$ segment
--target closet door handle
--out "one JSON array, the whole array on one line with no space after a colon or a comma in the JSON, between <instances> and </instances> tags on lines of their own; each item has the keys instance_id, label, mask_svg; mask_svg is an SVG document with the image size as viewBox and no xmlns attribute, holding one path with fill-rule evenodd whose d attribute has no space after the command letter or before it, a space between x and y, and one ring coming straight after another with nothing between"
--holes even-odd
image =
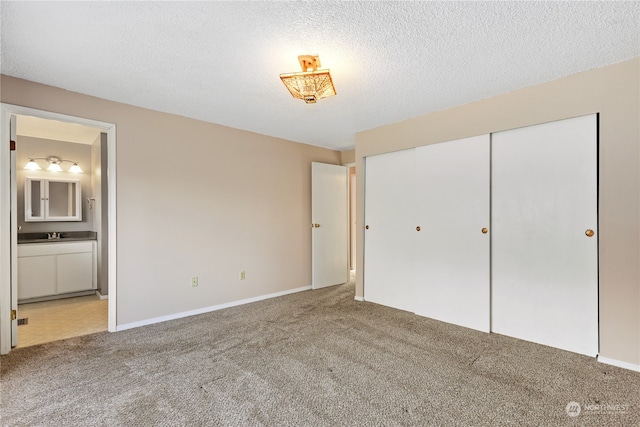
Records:
<instances>
[{"instance_id":1,"label":"closet door handle","mask_svg":"<svg viewBox=\"0 0 640 427\"><path fill-rule=\"evenodd\" d=\"M588 237L592 237L596 234L595 233L593 230L589 229L588 229L585 231L585 235Z\"/></svg>"},{"instance_id":2,"label":"closet door handle","mask_svg":"<svg viewBox=\"0 0 640 427\"><path fill-rule=\"evenodd\" d=\"M482 228L481 232L484 234L487 234L488 233L488 229L486 228Z\"/></svg>"},{"instance_id":3,"label":"closet door handle","mask_svg":"<svg viewBox=\"0 0 640 427\"><path fill-rule=\"evenodd\" d=\"M416 229L416 231L421 231L421 227L419 226L417 226Z\"/></svg>"},{"instance_id":4,"label":"closet door handle","mask_svg":"<svg viewBox=\"0 0 640 427\"><path fill-rule=\"evenodd\" d=\"M369 225L366 225L365 228L366 229L368 230L369 229Z\"/></svg>"}]
</instances>

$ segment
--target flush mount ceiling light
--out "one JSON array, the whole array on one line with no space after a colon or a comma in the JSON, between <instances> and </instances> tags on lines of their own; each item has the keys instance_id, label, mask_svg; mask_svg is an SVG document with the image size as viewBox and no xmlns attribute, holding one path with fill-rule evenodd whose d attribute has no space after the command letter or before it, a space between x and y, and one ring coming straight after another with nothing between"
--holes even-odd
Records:
<instances>
[{"instance_id":1,"label":"flush mount ceiling light","mask_svg":"<svg viewBox=\"0 0 640 427\"><path fill-rule=\"evenodd\" d=\"M280 74L281 79L294 98L302 99L307 103L315 103L320 99L331 96L336 95L336 91L330 74L329 69L317 70L321 66L319 56L305 55L300 55L298 58L303 72Z\"/></svg>"},{"instance_id":2,"label":"flush mount ceiling light","mask_svg":"<svg viewBox=\"0 0 640 427\"><path fill-rule=\"evenodd\" d=\"M46 160L49 164L46 170L57 172L63 171L63 170L59 163L66 162L73 163L68 172L77 173L83 173L77 162L70 160L65 160L55 156L50 156L46 158L30 158L24 169L31 170L41 170L40 165L34 160Z\"/></svg>"}]
</instances>

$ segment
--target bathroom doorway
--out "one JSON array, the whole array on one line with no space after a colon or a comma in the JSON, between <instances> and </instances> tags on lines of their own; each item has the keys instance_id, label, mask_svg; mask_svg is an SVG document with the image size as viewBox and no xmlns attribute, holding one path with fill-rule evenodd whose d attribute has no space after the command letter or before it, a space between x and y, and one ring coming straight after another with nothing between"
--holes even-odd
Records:
<instances>
[{"instance_id":1,"label":"bathroom doorway","mask_svg":"<svg viewBox=\"0 0 640 427\"><path fill-rule=\"evenodd\" d=\"M3 166L9 163L12 175L10 182L4 177L0 191L3 210L10 207L11 213L10 222L3 217L0 232L4 246L0 252L3 270L11 272L0 277L0 295L5 303L0 306L0 319L11 318L11 323L0 320L0 350L4 355L12 348L106 330L115 331L115 264L115 125L106 123L11 105L2 104L1 146L15 149L9 158L3 150L0 160ZM39 180L43 190L54 181L74 181L82 189L77 204L82 211L81 220L26 221L25 210L29 208L27 202L28 191L25 179L27 173ZM24 288L26 282L20 280L20 267L25 258L31 256L30 261L51 265L55 274L43 274L43 280L35 280L40 284L54 282L51 291L20 292L19 283ZM82 272L95 275L84 285L78 287L76 283ZM77 140L65 133L70 130L91 132ZM71 249L70 254L47 253L56 246ZM23 169L32 160L38 164L39 169ZM50 163L57 163L63 171L51 172ZM87 259L88 265L77 267L75 260ZM27 246L38 249L35 254L24 254ZM71 168L79 165L82 173L73 174ZM37 324L46 325L47 329L36 331ZM15 132L7 132L13 122ZM81 248L92 246L96 249L87 251ZM25 340L19 340L21 332L25 333ZM5 302L11 300L11 308Z\"/></svg>"},{"instance_id":2,"label":"bathroom doorway","mask_svg":"<svg viewBox=\"0 0 640 427\"><path fill-rule=\"evenodd\" d=\"M102 200L107 198L107 183L100 172L107 169L106 143L107 135L98 128L25 115L16 115L16 211L18 231L18 304L17 317L18 323L16 347L23 347L107 330L108 304L108 279L105 267L108 241L107 213ZM61 186L62 194L55 193L55 185ZM84 242L86 249L79 247L78 242ZM31 271L34 267L40 270L37 274ZM72 189L75 197L67 197ZM47 184L48 190L41 188L42 184ZM44 196L40 202L37 196Z\"/></svg>"}]
</instances>

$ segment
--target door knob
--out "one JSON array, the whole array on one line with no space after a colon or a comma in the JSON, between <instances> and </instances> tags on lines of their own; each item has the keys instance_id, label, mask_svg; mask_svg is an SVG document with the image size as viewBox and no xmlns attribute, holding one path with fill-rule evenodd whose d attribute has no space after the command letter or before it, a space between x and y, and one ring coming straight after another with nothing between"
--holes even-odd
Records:
<instances>
[{"instance_id":1,"label":"door knob","mask_svg":"<svg viewBox=\"0 0 640 427\"><path fill-rule=\"evenodd\" d=\"M488 229L486 228L482 228L481 232L484 234L486 234L488 231Z\"/></svg>"},{"instance_id":2,"label":"door knob","mask_svg":"<svg viewBox=\"0 0 640 427\"><path fill-rule=\"evenodd\" d=\"M366 225L365 228L366 229L368 230L369 229L369 225Z\"/></svg>"},{"instance_id":3,"label":"door knob","mask_svg":"<svg viewBox=\"0 0 640 427\"><path fill-rule=\"evenodd\" d=\"M416 231L421 231L421 227L419 226L417 226L416 229Z\"/></svg>"},{"instance_id":4,"label":"door knob","mask_svg":"<svg viewBox=\"0 0 640 427\"><path fill-rule=\"evenodd\" d=\"M595 233L593 230L589 229L588 229L585 231L585 235L588 237L592 237L596 234Z\"/></svg>"},{"instance_id":5,"label":"door knob","mask_svg":"<svg viewBox=\"0 0 640 427\"><path fill-rule=\"evenodd\" d=\"M316 228L319 228L320 226L320 224L316 224L318 223L314 224L315 229Z\"/></svg>"}]
</instances>

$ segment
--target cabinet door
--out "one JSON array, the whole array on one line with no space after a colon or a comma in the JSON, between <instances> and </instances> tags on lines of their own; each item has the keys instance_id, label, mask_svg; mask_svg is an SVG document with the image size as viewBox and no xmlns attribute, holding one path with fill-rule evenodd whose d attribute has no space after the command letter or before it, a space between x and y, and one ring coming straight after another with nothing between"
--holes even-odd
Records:
<instances>
[{"instance_id":1,"label":"cabinet door","mask_svg":"<svg viewBox=\"0 0 640 427\"><path fill-rule=\"evenodd\" d=\"M404 310L413 311L413 293L415 234L415 150L402 151L368 157L365 161L365 203L364 294L365 300Z\"/></svg>"},{"instance_id":2,"label":"cabinet door","mask_svg":"<svg viewBox=\"0 0 640 427\"><path fill-rule=\"evenodd\" d=\"M86 252L82 253L77 253L57 255L57 293L65 293L85 290L89 290L93 288L93 257L91 252Z\"/></svg>"},{"instance_id":3,"label":"cabinet door","mask_svg":"<svg viewBox=\"0 0 640 427\"><path fill-rule=\"evenodd\" d=\"M18 299L21 300L55 294L56 268L56 255L47 255L45 256L18 257Z\"/></svg>"},{"instance_id":4,"label":"cabinet door","mask_svg":"<svg viewBox=\"0 0 640 427\"><path fill-rule=\"evenodd\" d=\"M591 356L598 353L598 285L597 182L597 115L592 115L493 134L492 140L492 330L499 333Z\"/></svg>"},{"instance_id":5,"label":"cabinet door","mask_svg":"<svg viewBox=\"0 0 640 427\"><path fill-rule=\"evenodd\" d=\"M81 210L81 192L79 180L57 179L48 179L46 182L46 219L49 221L79 221L82 219Z\"/></svg>"},{"instance_id":6,"label":"cabinet door","mask_svg":"<svg viewBox=\"0 0 640 427\"><path fill-rule=\"evenodd\" d=\"M417 186L415 195L417 203L418 221L421 230L417 235L415 291L415 313L420 315L486 332L490 331L490 237L488 229L490 225L490 159L489 134L416 148L416 168Z\"/></svg>"},{"instance_id":7,"label":"cabinet door","mask_svg":"<svg viewBox=\"0 0 640 427\"><path fill-rule=\"evenodd\" d=\"M26 177L25 182L25 221L29 222L34 221L82 221L81 186L79 179Z\"/></svg>"},{"instance_id":8,"label":"cabinet door","mask_svg":"<svg viewBox=\"0 0 640 427\"><path fill-rule=\"evenodd\" d=\"M36 221L45 221L45 194L46 196L45 182L43 179L33 178L26 178L25 183L25 190L24 194L25 206L25 222Z\"/></svg>"}]
</instances>

